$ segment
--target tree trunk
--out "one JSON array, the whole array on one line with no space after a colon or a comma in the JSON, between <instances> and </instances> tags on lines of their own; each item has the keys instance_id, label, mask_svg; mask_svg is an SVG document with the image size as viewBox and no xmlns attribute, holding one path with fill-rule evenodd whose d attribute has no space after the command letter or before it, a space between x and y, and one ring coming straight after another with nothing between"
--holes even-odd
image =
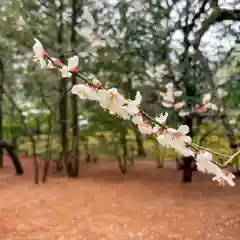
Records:
<instances>
[{"instance_id":1,"label":"tree trunk","mask_svg":"<svg viewBox=\"0 0 240 240\"><path fill-rule=\"evenodd\" d=\"M60 81L60 98L59 111L59 115L61 130L61 143L62 151L60 163L60 166L58 166L58 170L63 168L63 163L64 163L66 170L66 172L68 176L72 176L73 175L73 171L71 163L68 158L68 133L67 135L68 127L67 121L68 117L68 92L67 87L68 79L66 78L61 78ZM63 18L64 4L62 0L60 1L59 12L59 19L58 38L59 50L62 54L63 48L62 50L63 36L63 32L64 28L63 23ZM63 63L64 61L64 55L60 54L60 59Z\"/></svg>"},{"instance_id":2,"label":"tree trunk","mask_svg":"<svg viewBox=\"0 0 240 240\"><path fill-rule=\"evenodd\" d=\"M189 157L183 157L184 164L183 173L183 177L182 181L185 183L189 183L192 182L192 163L194 159L192 156L187 156Z\"/></svg>"},{"instance_id":3,"label":"tree trunk","mask_svg":"<svg viewBox=\"0 0 240 240\"><path fill-rule=\"evenodd\" d=\"M73 164L73 168L74 174L73 172L73 177L78 177L79 175L79 134L78 115L78 99L76 95L72 94L71 96L72 114L72 150ZM77 22L78 8L77 3L79 2L76 0L72 0L72 14L71 33L71 44L73 49L75 48L76 42L76 32L74 28L75 28ZM77 79L75 75L73 75L72 78L72 85L78 84L77 83Z\"/></svg>"},{"instance_id":4,"label":"tree trunk","mask_svg":"<svg viewBox=\"0 0 240 240\"><path fill-rule=\"evenodd\" d=\"M60 97L59 116L59 117L61 124L61 137L62 155L62 159L64 164L66 168L67 175L70 176L72 175L73 171L71 162L69 161L68 154L68 129L67 118L68 120L68 98L67 83L68 79L66 78L62 78L60 81L61 96Z\"/></svg>"},{"instance_id":5,"label":"tree trunk","mask_svg":"<svg viewBox=\"0 0 240 240\"><path fill-rule=\"evenodd\" d=\"M183 170L182 181L186 183L188 182L192 182L192 163L194 160L194 158L192 156L182 157L183 163ZM193 118L188 116L183 120L185 120L184 123L185 124L189 127L189 131L190 130L188 135L191 137L193 137L193 131L192 133L193 123Z\"/></svg>"},{"instance_id":6,"label":"tree trunk","mask_svg":"<svg viewBox=\"0 0 240 240\"><path fill-rule=\"evenodd\" d=\"M17 154L16 154L14 146L11 145L2 140L0 140L0 146L1 150L2 148L6 149L6 150L11 158L16 171L17 176L18 175L22 175L24 172L23 168Z\"/></svg>"},{"instance_id":7,"label":"tree trunk","mask_svg":"<svg viewBox=\"0 0 240 240\"><path fill-rule=\"evenodd\" d=\"M14 100L9 93L5 90L3 85L2 84L1 89L9 100L14 108L16 109L19 114L27 136L28 136L32 144L32 148L34 160L34 178L35 184L38 184L39 180L39 165L36 152L36 143L34 137L31 132L30 133L24 117L21 110L18 106ZM14 157L14 151L8 153L14 158L12 159L16 159L16 157ZM16 163L17 165L17 162Z\"/></svg>"},{"instance_id":8,"label":"tree trunk","mask_svg":"<svg viewBox=\"0 0 240 240\"><path fill-rule=\"evenodd\" d=\"M120 159L124 161L123 162L121 161L120 169L123 174L127 173L127 154L128 156L127 148L126 133L126 129L125 129L121 132L120 137L120 141L121 147L123 151L122 158Z\"/></svg>"},{"instance_id":9,"label":"tree trunk","mask_svg":"<svg viewBox=\"0 0 240 240\"><path fill-rule=\"evenodd\" d=\"M51 136L52 128L52 118L53 114L51 111L48 121L48 134L46 148L47 155L48 155L44 162L44 168L43 173L42 182L46 182L48 173L49 171L50 164L52 157L52 140Z\"/></svg>"},{"instance_id":10,"label":"tree trunk","mask_svg":"<svg viewBox=\"0 0 240 240\"><path fill-rule=\"evenodd\" d=\"M3 62L0 58L0 69L1 73L0 84L1 85L0 90L0 140L3 139L3 92L2 88L4 81L5 74ZM3 151L4 150L0 149L0 168L3 168Z\"/></svg>"},{"instance_id":11,"label":"tree trunk","mask_svg":"<svg viewBox=\"0 0 240 240\"><path fill-rule=\"evenodd\" d=\"M135 132L137 147L137 155L141 157L145 157L146 155L143 143L140 132L136 129Z\"/></svg>"}]
</instances>

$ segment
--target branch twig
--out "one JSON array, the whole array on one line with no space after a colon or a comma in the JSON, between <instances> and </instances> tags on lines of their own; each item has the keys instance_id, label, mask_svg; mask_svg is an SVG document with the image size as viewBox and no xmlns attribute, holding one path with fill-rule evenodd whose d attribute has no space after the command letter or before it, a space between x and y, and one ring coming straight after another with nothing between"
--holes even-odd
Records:
<instances>
[{"instance_id":1,"label":"branch twig","mask_svg":"<svg viewBox=\"0 0 240 240\"><path fill-rule=\"evenodd\" d=\"M222 166L220 167L226 166L236 157L235 154L231 157L230 156L219 153L212 150L198 145L199 144L192 143L188 143L187 146L198 152L200 150L204 150L209 152L212 153L212 154L224 159L230 159L223 165L219 164L221 163L215 163L220 166ZM139 109L146 118L150 120L155 124L159 126L163 129L167 129L169 127L165 125L163 125L158 122L152 117L150 116L145 112L141 109ZM74 74L86 83L93 87L96 87L93 83L78 72L74 72L70 71L73 75ZM47 59L55 66L60 69L63 67L54 62L49 55L46 55L46 59ZM99 87L99 89L104 89L103 87Z\"/></svg>"}]
</instances>

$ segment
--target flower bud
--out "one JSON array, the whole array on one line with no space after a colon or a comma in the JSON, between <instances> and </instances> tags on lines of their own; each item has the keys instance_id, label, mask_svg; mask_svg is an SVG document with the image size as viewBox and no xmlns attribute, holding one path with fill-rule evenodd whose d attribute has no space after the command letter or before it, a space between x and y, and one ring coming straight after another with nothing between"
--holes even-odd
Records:
<instances>
[{"instance_id":1,"label":"flower bud","mask_svg":"<svg viewBox=\"0 0 240 240\"><path fill-rule=\"evenodd\" d=\"M93 85L97 87L99 87L103 84L97 79L95 77L92 81Z\"/></svg>"}]
</instances>

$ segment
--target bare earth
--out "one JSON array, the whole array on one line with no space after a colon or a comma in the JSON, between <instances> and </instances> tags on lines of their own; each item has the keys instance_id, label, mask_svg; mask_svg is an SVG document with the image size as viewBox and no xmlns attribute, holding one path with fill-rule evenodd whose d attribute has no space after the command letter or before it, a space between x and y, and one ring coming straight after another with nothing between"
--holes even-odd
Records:
<instances>
[{"instance_id":1,"label":"bare earth","mask_svg":"<svg viewBox=\"0 0 240 240\"><path fill-rule=\"evenodd\" d=\"M67 179L52 172L46 184L34 185L32 178L32 160L26 158L22 160L26 172L25 176L14 176L14 172L8 159L5 159L5 169L0 171L0 240L72 240L76 239L97 240L126 240L130 239L157 240L173 239L196 240L204 240L208 239L215 240L235 240L240 239L240 183L238 179L236 188L221 187L211 181L211 177L194 172L194 182L190 184L181 184L181 172L171 169L156 169L154 163L148 162L139 162L124 176L120 174L115 162L104 162L99 165L87 165L81 162L81 178L76 180Z\"/></svg>"}]
</instances>

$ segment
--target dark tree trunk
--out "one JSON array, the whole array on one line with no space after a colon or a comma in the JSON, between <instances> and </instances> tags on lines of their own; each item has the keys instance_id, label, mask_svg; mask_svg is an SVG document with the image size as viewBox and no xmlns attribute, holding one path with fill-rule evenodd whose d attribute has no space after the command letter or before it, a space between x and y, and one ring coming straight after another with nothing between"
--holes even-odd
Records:
<instances>
[{"instance_id":1,"label":"dark tree trunk","mask_svg":"<svg viewBox=\"0 0 240 240\"><path fill-rule=\"evenodd\" d=\"M137 155L140 156L145 157L146 155L143 144L140 132L135 128L135 132L137 147ZM128 97L133 100L135 98L134 93L133 87L132 84L132 79L129 75L128 77L128 71L125 73L127 74L128 84Z\"/></svg>"},{"instance_id":2,"label":"dark tree trunk","mask_svg":"<svg viewBox=\"0 0 240 240\"><path fill-rule=\"evenodd\" d=\"M18 112L21 118L25 131L29 138L32 144L32 148L34 160L34 180L36 184L38 184L39 178L39 165L36 152L36 143L34 138L32 134L29 130L24 117L21 111L18 107L11 95L7 93L7 92L4 88L4 86L1 86L1 89L4 93L13 106ZM21 161L17 161L17 156L14 152L14 151L9 152L9 153L13 160L16 164L16 168L19 170L19 174L21 174L20 167L19 168L20 162Z\"/></svg>"},{"instance_id":3,"label":"dark tree trunk","mask_svg":"<svg viewBox=\"0 0 240 240\"><path fill-rule=\"evenodd\" d=\"M44 162L44 166L43 173L42 182L46 182L50 166L50 164L52 157L52 141L51 137L52 127L52 119L53 113L51 110L51 115L49 116L48 123L48 134L46 150L47 154L48 154L47 159L46 158Z\"/></svg>"},{"instance_id":4,"label":"dark tree trunk","mask_svg":"<svg viewBox=\"0 0 240 240\"><path fill-rule=\"evenodd\" d=\"M182 157L183 163L183 172L182 181L186 183L191 182L192 182L192 164L194 160L194 158L192 156ZM185 124L189 127L190 131L188 135L191 137L193 136L192 128L193 126L193 118L191 116L187 116L185 119L184 124Z\"/></svg>"},{"instance_id":5,"label":"dark tree trunk","mask_svg":"<svg viewBox=\"0 0 240 240\"><path fill-rule=\"evenodd\" d=\"M71 96L72 114L72 154L73 160L72 158L73 168L73 177L78 177L79 175L79 134L78 115L78 102L77 95L72 94ZM75 28L77 21L78 11L77 0L72 0L72 14L71 33L71 44L73 49L75 48L76 42L76 32L74 28ZM72 85L78 84L77 83L77 79L75 75L73 75L72 78Z\"/></svg>"},{"instance_id":6,"label":"dark tree trunk","mask_svg":"<svg viewBox=\"0 0 240 240\"><path fill-rule=\"evenodd\" d=\"M135 132L137 147L137 155L143 157L147 156L146 155L143 143L140 132L136 129Z\"/></svg>"},{"instance_id":7,"label":"dark tree trunk","mask_svg":"<svg viewBox=\"0 0 240 240\"><path fill-rule=\"evenodd\" d=\"M2 60L0 58L0 70L1 74L0 81L1 86L0 89L0 139L3 139L3 92L2 87L4 83L5 74L4 67ZM4 150L0 149L0 168L3 168L3 151Z\"/></svg>"},{"instance_id":8,"label":"dark tree trunk","mask_svg":"<svg viewBox=\"0 0 240 240\"><path fill-rule=\"evenodd\" d=\"M18 175L22 175L24 172L23 168L17 154L15 150L15 147L9 144L2 140L0 140L0 146L1 150L2 148L6 149L6 150L11 158L16 171L17 176Z\"/></svg>"},{"instance_id":9,"label":"dark tree trunk","mask_svg":"<svg viewBox=\"0 0 240 240\"><path fill-rule=\"evenodd\" d=\"M70 176L74 173L73 172L71 161L70 163L68 156L69 154L68 147L68 126L67 122L68 116L68 98L67 83L68 79L66 78L62 78L60 81L61 96L60 97L59 116L61 124L61 140L62 152L61 157L62 155L62 161L60 162L63 162L66 168L67 175Z\"/></svg>"},{"instance_id":10,"label":"dark tree trunk","mask_svg":"<svg viewBox=\"0 0 240 240\"><path fill-rule=\"evenodd\" d=\"M186 183L192 182L192 163L194 159L192 156L187 156L189 157L183 157L184 165L183 172L183 176L182 180L185 184Z\"/></svg>"},{"instance_id":11,"label":"dark tree trunk","mask_svg":"<svg viewBox=\"0 0 240 240\"><path fill-rule=\"evenodd\" d=\"M120 165L120 169L123 174L127 173L127 154L128 156L127 147L126 132L125 128L121 133L120 137L120 141L121 147L123 151L123 152Z\"/></svg>"},{"instance_id":12,"label":"dark tree trunk","mask_svg":"<svg viewBox=\"0 0 240 240\"><path fill-rule=\"evenodd\" d=\"M61 143L62 151L60 165L58 168L59 170L63 168L63 164L65 165L67 174L68 176L72 176L73 174L73 170L72 165L68 158L69 153L68 148L68 133L67 135L68 127L67 121L68 117L68 92L67 87L68 79L66 78L61 78L60 81L60 98L59 111L59 115L61 130ZM63 23L63 18L64 4L62 0L60 1L59 12L59 19L58 38L59 50L61 54L63 50L62 48L63 38L63 32L64 28ZM63 63L64 61L64 55L62 54L60 55L60 59Z\"/></svg>"}]
</instances>

